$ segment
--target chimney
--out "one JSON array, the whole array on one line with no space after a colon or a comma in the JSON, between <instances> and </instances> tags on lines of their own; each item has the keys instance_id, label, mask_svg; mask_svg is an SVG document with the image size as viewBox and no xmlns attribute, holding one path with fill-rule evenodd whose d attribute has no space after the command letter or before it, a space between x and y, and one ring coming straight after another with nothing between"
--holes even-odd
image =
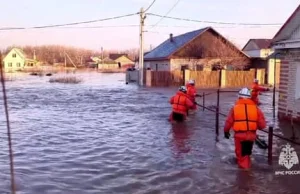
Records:
<instances>
[{"instance_id":1,"label":"chimney","mask_svg":"<svg viewBox=\"0 0 300 194\"><path fill-rule=\"evenodd\" d=\"M171 32L170 37L170 42L173 42L173 34Z\"/></svg>"}]
</instances>

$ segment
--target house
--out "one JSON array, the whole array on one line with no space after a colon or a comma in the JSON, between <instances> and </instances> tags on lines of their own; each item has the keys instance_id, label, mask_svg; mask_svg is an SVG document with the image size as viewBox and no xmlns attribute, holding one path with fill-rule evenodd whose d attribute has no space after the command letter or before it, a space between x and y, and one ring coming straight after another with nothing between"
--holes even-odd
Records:
<instances>
[{"instance_id":1,"label":"house","mask_svg":"<svg viewBox=\"0 0 300 194\"><path fill-rule=\"evenodd\" d=\"M109 59L110 59L116 62L119 66L119 68L125 68L132 67L134 65L134 61L129 58L128 54L109 54Z\"/></svg>"},{"instance_id":2,"label":"house","mask_svg":"<svg viewBox=\"0 0 300 194\"><path fill-rule=\"evenodd\" d=\"M98 65L98 69L99 71L106 70L117 70L121 69L120 64L119 66L118 62L115 61L107 57L105 58L104 59L99 61Z\"/></svg>"},{"instance_id":3,"label":"house","mask_svg":"<svg viewBox=\"0 0 300 194\"><path fill-rule=\"evenodd\" d=\"M17 48L12 48L10 52L5 56L3 60L4 66L4 70L7 72L21 71L27 68L33 68L35 67L37 62L36 60L35 53L34 54L33 59L29 58L21 49Z\"/></svg>"},{"instance_id":4,"label":"house","mask_svg":"<svg viewBox=\"0 0 300 194\"><path fill-rule=\"evenodd\" d=\"M278 111L278 115L279 119L294 119L300 123L300 4L298 7L288 19L285 23L275 35L272 41L272 48L275 49L275 58L281 58L280 79L279 90Z\"/></svg>"},{"instance_id":5,"label":"house","mask_svg":"<svg viewBox=\"0 0 300 194\"><path fill-rule=\"evenodd\" d=\"M251 68L260 69L265 69L265 80L263 84L269 84L273 85L274 83L274 59L272 53L274 53L274 51L270 46L272 39L250 39L245 45L242 50L245 53L251 58ZM279 77L279 72L278 70L276 77L280 78ZM279 79L278 81L275 83L279 83Z\"/></svg>"},{"instance_id":6,"label":"house","mask_svg":"<svg viewBox=\"0 0 300 194\"><path fill-rule=\"evenodd\" d=\"M170 71L179 70L183 68L186 68L194 70L213 70L222 67L228 68L232 67L237 68L242 68L250 65L250 58L233 44L211 27L205 27L207 28L200 29L177 36L170 35L169 39L165 41L148 53L144 55L144 67L147 68L158 71Z\"/></svg>"}]
</instances>

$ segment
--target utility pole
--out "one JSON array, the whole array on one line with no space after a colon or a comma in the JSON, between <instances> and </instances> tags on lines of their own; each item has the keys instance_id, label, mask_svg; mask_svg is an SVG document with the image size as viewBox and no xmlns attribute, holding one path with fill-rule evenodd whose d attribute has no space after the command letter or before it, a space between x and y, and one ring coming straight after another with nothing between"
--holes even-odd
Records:
<instances>
[{"instance_id":1,"label":"utility pole","mask_svg":"<svg viewBox=\"0 0 300 194\"><path fill-rule=\"evenodd\" d=\"M140 81L140 85L143 86L144 84L143 79L144 81L144 33L143 35L144 31L144 21L146 17L145 18L145 13L143 8L141 8L140 13L140 45L139 62L139 69L140 77L139 75L140 80L138 81Z\"/></svg>"}]
</instances>

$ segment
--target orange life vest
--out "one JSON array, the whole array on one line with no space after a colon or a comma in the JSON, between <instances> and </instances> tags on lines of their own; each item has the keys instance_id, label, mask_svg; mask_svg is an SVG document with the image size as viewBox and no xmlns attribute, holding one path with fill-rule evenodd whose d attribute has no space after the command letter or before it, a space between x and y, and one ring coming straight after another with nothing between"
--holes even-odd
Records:
<instances>
[{"instance_id":1,"label":"orange life vest","mask_svg":"<svg viewBox=\"0 0 300 194\"><path fill-rule=\"evenodd\" d=\"M234 113L234 122L233 129L236 133L237 132L256 131L257 129L258 113L256 104L251 100L249 99L239 99L234 107L233 111Z\"/></svg>"},{"instance_id":2,"label":"orange life vest","mask_svg":"<svg viewBox=\"0 0 300 194\"><path fill-rule=\"evenodd\" d=\"M255 98L256 97L259 95L259 90L260 92L259 88L260 88L258 84L257 83L253 83L251 89L252 89L251 92L251 96Z\"/></svg>"},{"instance_id":3,"label":"orange life vest","mask_svg":"<svg viewBox=\"0 0 300 194\"><path fill-rule=\"evenodd\" d=\"M182 114L186 115L188 109L187 105L186 101L187 103L187 96L183 93L180 92L179 94L178 92L174 98L174 103L172 104L173 112L181 113Z\"/></svg>"},{"instance_id":4,"label":"orange life vest","mask_svg":"<svg viewBox=\"0 0 300 194\"><path fill-rule=\"evenodd\" d=\"M187 94L193 102L194 100L195 102L195 97L197 92L194 86L189 86L187 89Z\"/></svg>"}]
</instances>

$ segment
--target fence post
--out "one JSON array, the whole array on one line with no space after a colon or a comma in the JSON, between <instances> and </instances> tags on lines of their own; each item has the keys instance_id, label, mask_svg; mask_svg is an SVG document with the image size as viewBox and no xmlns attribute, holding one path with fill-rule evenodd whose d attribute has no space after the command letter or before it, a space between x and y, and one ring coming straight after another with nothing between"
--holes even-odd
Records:
<instances>
[{"instance_id":1,"label":"fence post","mask_svg":"<svg viewBox=\"0 0 300 194\"><path fill-rule=\"evenodd\" d=\"M215 121L216 123L215 124L216 130L216 134L218 137L219 133L219 101L220 93L220 89L218 89L217 92L217 100L216 113L216 117Z\"/></svg>"},{"instance_id":2,"label":"fence post","mask_svg":"<svg viewBox=\"0 0 300 194\"><path fill-rule=\"evenodd\" d=\"M273 126L269 126L268 141L268 164L271 165L272 163L272 155L273 139Z\"/></svg>"},{"instance_id":3,"label":"fence post","mask_svg":"<svg viewBox=\"0 0 300 194\"><path fill-rule=\"evenodd\" d=\"M203 92L202 101L203 99L203 112L205 109L205 92Z\"/></svg>"}]
</instances>

